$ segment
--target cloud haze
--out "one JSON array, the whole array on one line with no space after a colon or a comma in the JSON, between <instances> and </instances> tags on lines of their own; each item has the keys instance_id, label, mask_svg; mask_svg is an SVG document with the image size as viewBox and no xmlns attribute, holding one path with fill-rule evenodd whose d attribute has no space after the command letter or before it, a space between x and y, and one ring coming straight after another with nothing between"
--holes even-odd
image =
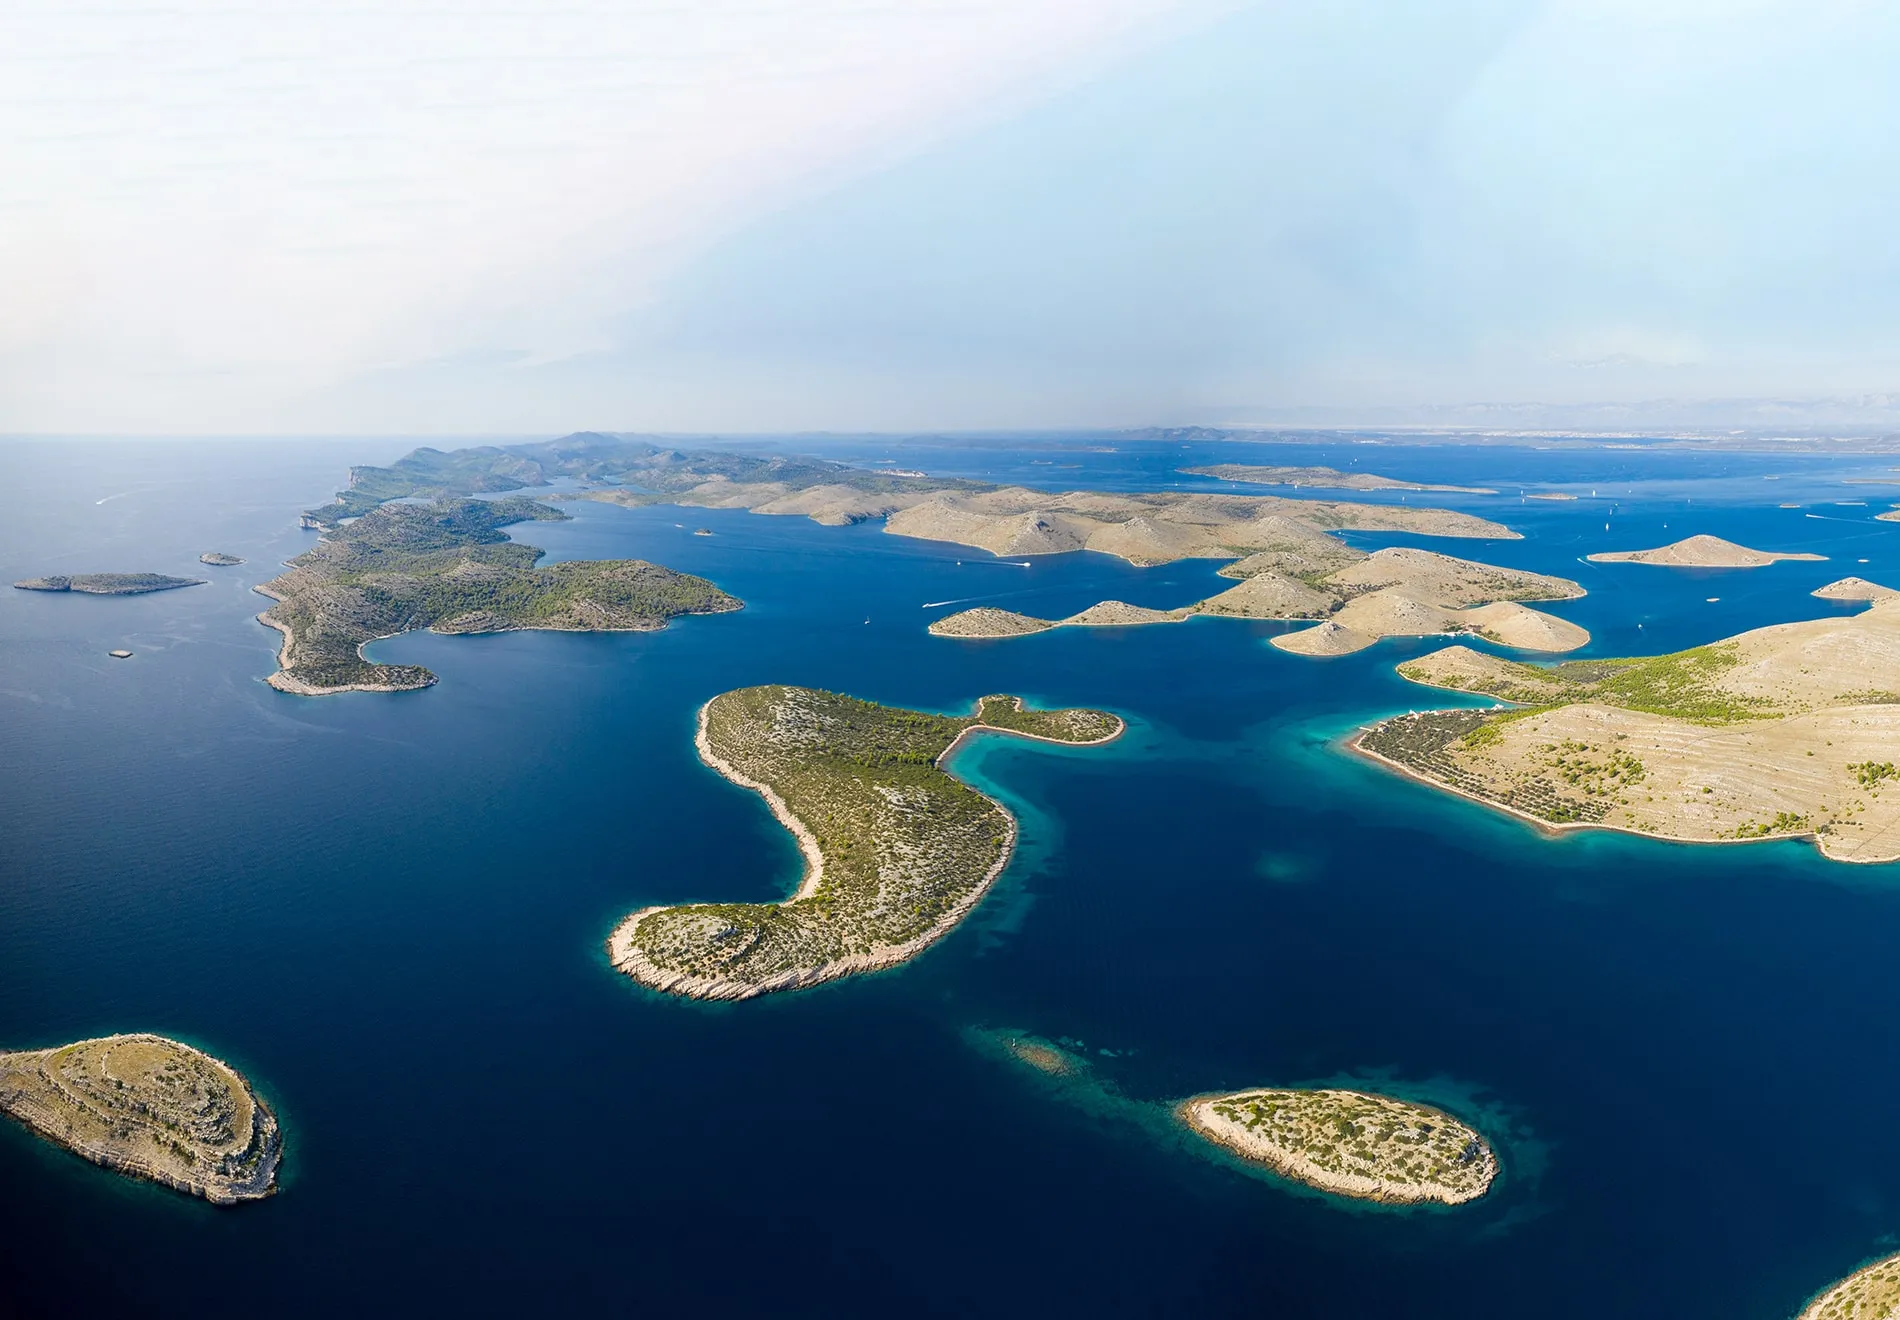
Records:
<instances>
[{"instance_id":1,"label":"cloud haze","mask_svg":"<svg viewBox=\"0 0 1900 1320\"><path fill-rule=\"evenodd\" d=\"M1168 0L702 3L104 6L0 4L0 429L16 431L750 429L1051 425L1270 415L1277 409L1896 389L1900 241L1895 232L1900 14L1875 4L1476 0L1236 4Z\"/></svg>"}]
</instances>

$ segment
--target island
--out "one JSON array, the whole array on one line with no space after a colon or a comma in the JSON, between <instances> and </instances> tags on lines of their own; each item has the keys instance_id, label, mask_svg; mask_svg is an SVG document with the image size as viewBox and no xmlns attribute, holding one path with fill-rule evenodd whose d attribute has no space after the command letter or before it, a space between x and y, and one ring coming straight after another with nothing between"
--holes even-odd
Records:
<instances>
[{"instance_id":1,"label":"island","mask_svg":"<svg viewBox=\"0 0 1900 1320\"><path fill-rule=\"evenodd\" d=\"M1876 520L1880 521L1895 522L1900 522L1900 505L1896 505L1892 510L1875 515Z\"/></svg>"},{"instance_id":2,"label":"island","mask_svg":"<svg viewBox=\"0 0 1900 1320\"><path fill-rule=\"evenodd\" d=\"M1878 863L1900 858L1900 776L1893 753L1900 744L1900 599L1886 596L1851 616L1772 625L1705 646L1660 656L1527 665L1455 645L1398 666L1399 675L1419 684L1488 697L1514 705L1416 712L1381 721L1350 740L1358 752L1435 786L1518 815L1547 829L1606 828L1677 840L1714 843L1783 838L1809 838L1830 859Z\"/></svg>"},{"instance_id":3,"label":"island","mask_svg":"<svg viewBox=\"0 0 1900 1320\"><path fill-rule=\"evenodd\" d=\"M1430 1202L1459 1206L1485 1195L1498 1173L1498 1160L1482 1135L1440 1110L1374 1093L1333 1089L1260 1089L1190 1098L1176 1109L1177 1116L1194 1133L1286 1177L1335 1195L1406 1206Z\"/></svg>"},{"instance_id":4,"label":"island","mask_svg":"<svg viewBox=\"0 0 1900 1320\"><path fill-rule=\"evenodd\" d=\"M1888 1256L1864 1267L1832 1286L1808 1303L1796 1320L1891 1320L1900 1315L1900 1254Z\"/></svg>"},{"instance_id":5,"label":"island","mask_svg":"<svg viewBox=\"0 0 1900 1320\"><path fill-rule=\"evenodd\" d=\"M1780 561L1823 562L1827 556L1811 553L1760 552L1711 535L1702 534L1688 537L1669 545L1647 550L1633 551L1601 552L1586 556L1593 563L1636 563L1672 567L1726 568L1751 568L1764 566Z\"/></svg>"},{"instance_id":6,"label":"island","mask_svg":"<svg viewBox=\"0 0 1900 1320\"><path fill-rule=\"evenodd\" d=\"M204 584L203 580L174 577L155 573L97 573L67 576L49 576L18 581L13 584L16 589L47 592L73 592L97 595L133 595L170 590Z\"/></svg>"},{"instance_id":7,"label":"island","mask_svg":"<svg viewBox=\"0 0 1900 1320\"><path fill-rule=\"evenodd\" d=\"M1431 492L1496 495L1496 489L1443 484L1412 482L1364 472L1346 472L1326 466L1274 466L1231 464L1217 464L1178 469L1184 474L1205 476L1234 483L1370 491Z\"/></svg>"},{"instance_id":8,"label":"island","mask_svg":"<svg viewBox=\"0 0 1900 1320\"><path fill-rule=\"evenodd\" d=\"M799 844L807 870L792 897L777 903L692 903L642 908L618 923L606 945L612 965L648 988L689 998L738 1000L901 964L950 931L990 889L1011 855L1018 827L1004 806L953 777L941 763L965 739L982 730L1076 746L1106 743L1122 734L1124 722L1113 714L1091 709L1030 710L1017 697L985 696L970 715L957 717L897 709L830 692L791 686L762 686L722 693L700 708L696 744L700 759L734 783L757 792Z\"/></svg>"},{"instance_id":9,"label":"island","mask_svg":"<svg viewBox=\"0 0 1900 1320\"><path fill-rule=\"evenodd\" d=\"M591 631L659 629L674 617L737 610L741 603L709 582L640 560L572 561L537 568L542 550L513 541L500 529L526 520L563 520L568 516L538 501L518 497L384 504L327 528L316 546L289 562L288 572L255 589L277 602L257 618L283 635L278 671L266 680L281 691L308 696L357 691L390 692L423 688L435 682L435 674L420 666L375 664L360 649L371 640L421 628L456 634L528 629Z\"/></svg>"},{"instance_id":10,"label":"island","mask_svg":"<svg viewBox=\"0 0 1900 1320\"><path fill-rule=\"evenodd\" d=\"M246 562L240 557L217 551L206 551L199 556L199 562L213 566L236 566Z\"/></svg>"},{"instance_id":11,"label":"island","mask_svg":"<svg viewBox=\"0 0 1900 1320\"><path fill-rule=\"evenodd\" d=\"M1575 599L1586 593L1572 580L1489 565L1418 549L1386 548L1369 555L1310 529L1303 535L1288 533L1277 548L1258 552L1221 570L1223 575L1242 577L1242 584L1184 608L1162 611L1109 600L1062 619L1049 620L991 607L978 607L939 618L928 627L932 635L970 639L997 639L1029 635L1059 627L1111 627L1178 622L1197 615L1320 621L1318 627L1273 638L1273 646L1294 654L1321 656L1349 654L1390 636L1470 634L1516 649L1563 653L1588 643L1589 633L1573 623L1527 607L1521 602Z\"/></svg>"},{"instance_id":12,"label":"island","mask_svg":"<svg viewBox=\"0 0 1900 1320\"><path fill-rule=\"evenodd\" d=\"M1869 602L1900 596L1900 591L1856 576L1850 576L1825 585L1809 594L1819 598L1850 603Z\"/></svg>"},{"instance_id":13,"label":"island","mask_svg":"<svg viewBox=\"0 0 1900 1320\"><path fill-rule=\"evenodd\" d=\"M665 503L691 507L747 509L757 514L803 516L831 526L883 517L887 533L966 545L1009 557L1091 549L1146 566L1186 558L1238 559L1267 546L1290 521L1313 533L1345 529L1484 539L1516 539L1517 534L1496 522L1445 509L1204 492L1052 492L902 471L878 471L815 458L682 449L622 436L585 432L546 442L444 451L420 448L388 467L356 467L334 503L305 511L303 525L325 531L396 499L440 499L549 486L551 497L639 507Z\"/></svg>"},{"instance_id":14,"label":"island","mask_svg":"<svg viewBox=\"0 0 1900 1320\"><path fill-rule=\"evenodd\" d=\"M224 1205L265 1197L274 1192L283 1143L275 1115L239 1073L220 1060L175 1040L151 1034L125 1034L81 1041L52 1049L0 1053L0 1109L44 1137L94 1163Z\"/></svg>"}]
</instances>

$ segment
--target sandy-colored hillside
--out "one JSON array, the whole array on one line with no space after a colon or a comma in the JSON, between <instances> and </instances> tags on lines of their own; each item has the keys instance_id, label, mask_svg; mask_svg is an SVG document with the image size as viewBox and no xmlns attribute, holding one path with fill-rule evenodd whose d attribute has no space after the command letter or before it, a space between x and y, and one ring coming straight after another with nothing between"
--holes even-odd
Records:
<instances>
[{"instance_id":1,"label":"sandy-colored hillside","mask_svg":"<svg viewBox=\"0 0 1900 1320\"><path fill-rule=\"evenodd\" d=\"M1326 530L1350 529L1485 539L1516 539L1516 534L1497 523L1449 510L1301 500L1266 496L1159 493L1148 494L1054 493L1012 487L986 491L940 493L892 513L885 527L892 534L967 545L1009 557L1091 549L1147 566L1187 558L1241 558L1259 551L1313 549Z\"/></svg>"},{"instance_id":2,"label":"sandy-colored hillside","mask_svg":"<svg viewBox=\"0 0 1900 1320\"><path fill-rule=\"evenodd\" d=\"M1711 535L1695 535L1665 546L1647 550L1604 552L1588 555L1592 562L1613 563L1629 562L1672 567L1738 568L1762 567L1779 561L1824 561L1826 556L1809 553L1760 552Z\"/></svg>"},{"instance_id":3,"label":"sandy-colored hillside","mask_svg":"<svg viewBox=\"0 0 1900 1320\"><path fill-rule=\"evenodd\" d=\"M1554 826L1595 825L1684 840L1715 841L1794 836L1813 837L1828 856L1858 862L1900 859L1900 776L1893 759L1900 742L1900 602L1888 598L1851 617L1805 621L1754 630L1710 646L1660 657L1574 662L1548 667L1524 665L1456 646L1405 664L1398 672L1414 682L1524 703L1527 709L1453 710L1398 717L1361 734L1359 748L1437 784Z\"/></svg>"},{"instance_id":4,"label":"sandy-colored hillside","mask_svg":"<svg viewBox=\"0 0 1900 1320\"><path fill-rule=\"evenodd\" d=\"M1810 594L1825 599L1850 602L1873 601L1900 596L1900 592L1856 576L1850 576L1825 585Z\"/></svg>"},{"instance_id":5,"label":"sandy-colored hillside","mask_svg":"<svg viewBox=\"0 0 1900 1320\"><path fill-rule=\"evenodd\" d=\"M1355 652L1386 636L1466 633L1520 649L1560 653L1587 644L1589 634L1578 626L1519 604L1523 600L1571 599L1584 593L1569 579L1488 565L1414 549L1392 548L1353 558L1342 569L1297 577L1274 568L1261 568L1235 587L1181 610L1152 610L1108 601L1062 620L1047 620L988 607L963 611L933 622L929 631L938 636L996 638L1019 636L1061 626L1111 626L1178 621L1195 614L1278 620L1314 619L1319 626L1273 639L1273 645L1296 655L1325 656Z\"/></svg>"},{"instance_id":6,"label":"sandy-colored hillside","mask_svg":"<svg viewBox=\"0 0 1900 1320\"><path fill-rule=\"evenodd\" d=\"M1179 469L1185 474L1206 476L1235 483L1365 491L1389 490L1393 491L1436 492L1496 495L1496 489L1406 481L1366 472L1347 472L1324 466L1276 466L1233 464L1218 464Z\"/></svg>"}]
</instances>

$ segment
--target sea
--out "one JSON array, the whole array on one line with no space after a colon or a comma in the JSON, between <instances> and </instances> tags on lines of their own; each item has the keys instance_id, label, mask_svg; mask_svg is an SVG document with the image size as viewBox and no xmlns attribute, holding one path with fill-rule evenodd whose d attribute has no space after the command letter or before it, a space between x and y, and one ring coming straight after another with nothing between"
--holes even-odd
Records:
<instances>
[{"instance_id":1,"label":"sea","mask_svg":"<svg viewBox=\"0 0 1900 1320\"><path fill-rule=\"evenodd\" d=\"M265 686L277 646L253 589L314 541L296 515L410 440L0 441L0 576L147 570L209 579L206 586L124 599L0 591L0 1050L135 1030L176 1035L238 1066L276 1107L288 1139L280 1194L227 1210L109 1173L0 1123L7 1315L410 1315L1536 1317L1785 1320L1824 1285L1900 1245L1899 867L1830 863L1801 841L1702 848L1592 832L1553 837L1350 756L1341 741L1367 721L1445 701L1396 677L1393 666L1441 643L1401 639L1321 662L1269 646L1288 625L1216 619L985 642L930 638L929 620L978 603L1055 617L1107 598L1176 607L1230 585L1207 560L1140 568L1091 552L1008 562L976 550L745 512L571 504L572 521L513 529L555 559L642 557L715 580L746 608L644 634L407 635L373 644L375 659L428 665L441 681L423 692L294 698ZM1363 548L1404 543L1577 579L1589 594L1546 608L1591 630L1583 657L1662 653L1765 624L1858 610L1808 593L1850 573L1900 586L1900 525L1874 519L1900 497L1893 457L1521 443L1450 446L1366 435L1277 444L1081 433L887 440L786 437L765 447L1052 489L1242 489L1178 470L1210 462L1325 464L1500 493L1346 496L1469 510L1524 533L1494 542L1348 533ZM1018 813L1023 842L998 886L956 931L902 969L728 1006L650 994L609 969L602 944L621 915L649 903L779 898L798 881L799 854L760 801L697 762L694 710L717 692L755 683L809 684L909 708L961 713L988 692L1120 712L1128 736L1093 750L979 738L952 769ZM1396 1211L1328 1198L1253 1172L1181 1135L1170 1106L1202 1091L1355 1084L1439 1104L1485 1130L1503 1163L1491 1195L1459 1209ZM1696 532L1829 558L1738 572L1588 564L1589 552L1655 546ZM1050 1079L994 1047L1012 1032L1059 1044L1087 1067Z\"/></svg>"}]
</instances>

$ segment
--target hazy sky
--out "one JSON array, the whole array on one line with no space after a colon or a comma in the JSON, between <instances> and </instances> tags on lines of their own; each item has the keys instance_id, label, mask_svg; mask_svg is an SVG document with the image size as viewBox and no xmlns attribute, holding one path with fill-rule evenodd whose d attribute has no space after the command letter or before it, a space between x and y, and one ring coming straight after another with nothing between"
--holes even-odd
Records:
<instances>
[{"instance_id":1,"label":"hazy sky","mask_svg":"<svg viewBox=\"0 0 1900 1320\"><path fill-rule=\"evenodd\" d=\"M1900 6L1832 0L1286 0L743 0L431 3L0 3L0 431L311 432L951 428L1268 419L1300 407L1899 391L1900 381Z\"/></svg>"}]
</instances>

